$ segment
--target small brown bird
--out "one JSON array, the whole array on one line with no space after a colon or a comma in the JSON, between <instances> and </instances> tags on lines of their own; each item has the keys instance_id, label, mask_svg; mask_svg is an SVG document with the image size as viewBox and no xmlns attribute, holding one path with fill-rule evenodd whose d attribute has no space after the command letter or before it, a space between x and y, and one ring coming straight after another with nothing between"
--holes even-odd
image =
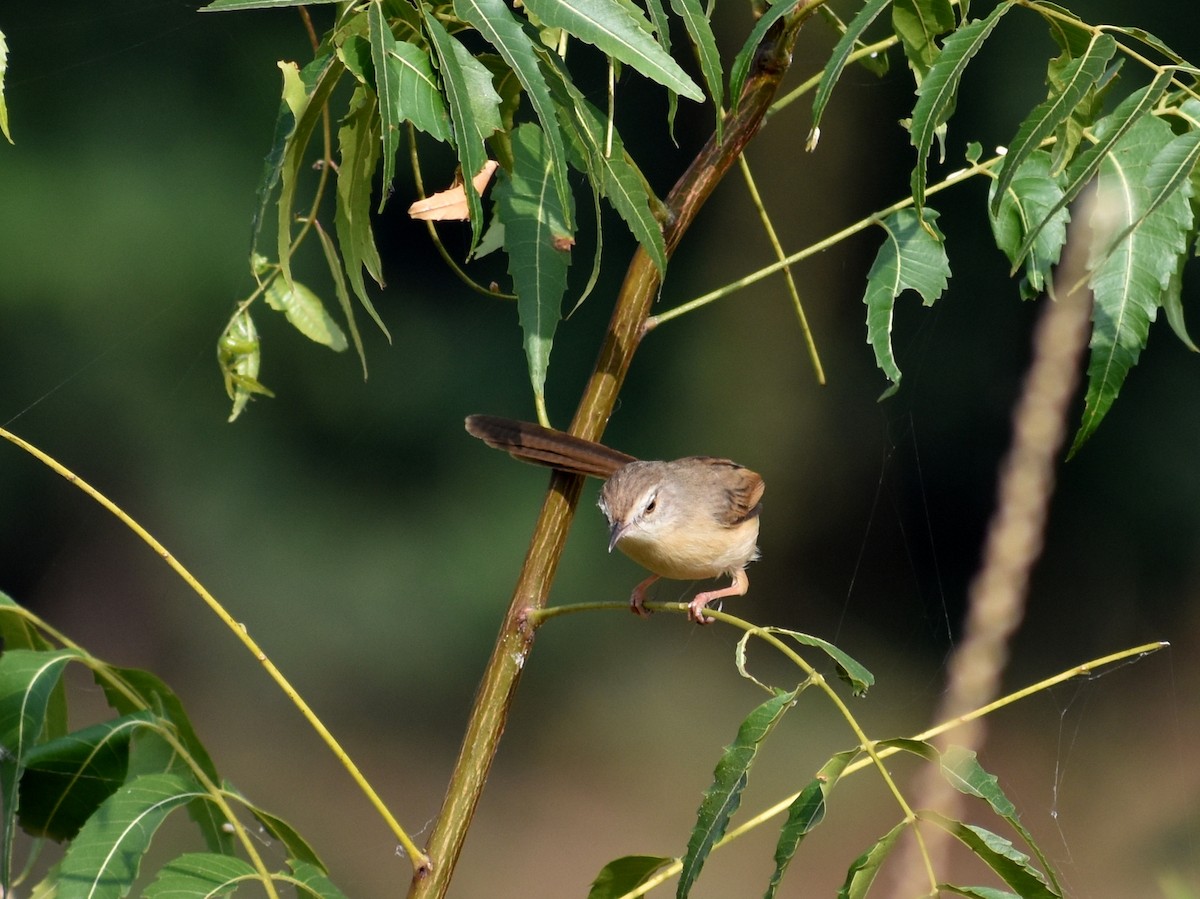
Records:
<instances>
[{"instance_id":1,"label":"small brown bird","mask_svg":"<svg viewBox=\"0 0 1200 899\"><path fill-rule=\"evenodd\" d=\"M593 442L532 423L485 415L472 415L466 418L466 430L492 447L506 451L517 459L569 472L605 478L598 502L610 525L609 551L616 547L653 574L634 588L630 601L632 611L645 617L645 591L659 578L694 580L729 575L733 580L727 588L699 593L689 604L689 617L698 623L712 623L703 613L707 604L722 597L744 595L749 588L745 565L758 558L757 540L764 483L759 475L727 459L696 455L672 461L644 461Z\"/></svg>"}]
</instances>

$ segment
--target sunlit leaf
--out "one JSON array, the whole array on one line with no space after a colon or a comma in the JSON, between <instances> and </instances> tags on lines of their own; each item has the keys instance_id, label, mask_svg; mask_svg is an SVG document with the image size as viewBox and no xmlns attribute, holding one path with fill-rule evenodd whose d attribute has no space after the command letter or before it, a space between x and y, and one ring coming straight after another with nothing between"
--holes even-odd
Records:
<instances>
[{"instance_id":1,"label":"sunlit leaf","mask_svg":"<svg viewBox=\"0 0 1200 899\"><path fill-rule=\"evenodd\" d=\"M627 894L645 882L656 872L673 861L671 857L633 855L616 859L606 865L599 873L590 888L587 899L616 899Z\"/></svg>"},{"instance_id":2,"label":"sunlit leaf","mask_svg":"<svg viewBox=\"0 0 1200 899\"><path fill-rule=\"evenodd\" d=\"M652 26L638 7L628 0L536 0L526 0L525 7L544 24L562 29L577 38L595 46L608 55L628 65L647 77L692 100L702 101L705 96L698 86L652 37ZM456 10L464 0L456 0Z\"/></svg>"},{"instance_id":3,"label":"sunlit leaf","mask_svg":"<svg viewBox=\"0 0 1200 899\"><path fill-rule=\"evenodd\" d=\"M503 0L454 0L454 10L458 16L472 25L492 44L519 79L527 97L538 118L544 135L559 203L565 211L571 207L570 188L567 179L566 151L556 116L556 108L538 61L534 46L518 20ZM482 158L477 165L465 166L463 171L476 172L482 165ZM573 229L575 222L571 219L566 223Z\"/></svg>"},{"instance_id":4,"label":"sunlit leaf","mask_svg":"<svg viewBox=\"0 0 1200 899\"><path fill-rule=\"evenodd\" d=\"M822 822L826 812L829 796L845 768L860 751L855 749L838 752L820 769L814 778L800 793L789 807L787 820L781 829L774 856L775 868L765 893L765 899L774 899L784 875L804 837Z\"/></svg>"},{"instance_id":5,"label":"sunlit leaf","mask_svg":"<svg viewBox=\"0 0 1200 899\"><path fill-rule=\"evenodd\" d=\"M902 821L889 831L853 862L848 870L846 878L837 895L837 899L864 899L881 867L893 849L898 838L908 825Z\"/></svg>"},{"instance_id":6,"label":"sunlit leaf","mask_svg":"<svg viewBox=\"0 0 1200 899\"><path fill-rule=\"evenodd\" d=\"M26 768L20 783L20 824L28 832L60 841L71 839L101 804L124 783L128 770L130 741L136 731L154 724L154 716L148 712L140 712L91 726L36 746L25 757Z\"/></svg>"},{"instance_id":7,"label":"sunlit leaf","mask_svg":"<svg viewBox=\"0 0 1200 899\"><path fill-rule=\"evenodd\" d=\"M381 195L379 207L381 212L391 193L401 120L399 109L401 90L399 69L389 63L395 54L395 41L383 11L382 0L371 0L368 5L368 23L373 67L375 75L375 89L381 122L380 127L383 168Z\"/></svg>"},{"instance_id":8,"label":"sunlit leaf","mask_svg":"<svg viewBox=\"0 0 1200 899\"><path fill-rule=\"evenodd\" d=\"M1096 35L1085 54L1072 61L1063 71L1060 77L1061 84L1047 100L1037 106L1023 121L1009 146L1000 171L991 207L992 213L1022 163L1072 112L1084 98L1086 93L1099 79L1116 50L1116 42L1111 36L1102 33Z\"/></svg>"},{"instance_id":9,"label":"sunlit leaf","mask_svg":"<svg viewBox=\"0 0 1200 899\"><path fill-rule=\"evenodd\" d=\"M895 34L899 37L906 56L919 84L941 51L935 40L956 26L954 10L950 0L893 0L892 23Z\"/></svg>"},{"instance_id":10,"label":"sunlit leaf","mask_svg":"<svg viewBox=\"0 0 1200 899\"><path fill-rule=\"evenodd\" d=\"M910 141L917 151L917 163L912 174L911 182L914 199L919 210L925 205L926 161L938 129L945 123L954 108L961 79L968 65L982 47L1002 17L1012 6L1011 2L1000 2L985 19L973 21L959 28L944 41L942 50L922 81L918 90L918 98L913 110Z\"/></svg>"},{"instance_id":11,"label":"sunlit leaf","mask_svg":"<svg viewBox=\"0 0 1200 899\"><path fill-rule=\"evenodd\" d=\"M742 722L735 740L725 748L715 768L712 783L705 793L682 865L677 890L677 899L685 899L702 869L714 845L725 833L729 820L739 807L750 769L761 745L794 702L798 691L780 691L758 707Z\"/></svg>"},{"instance_id":12,"label":"sunlit leaf","mask_svg":"<svg viewBox=\"0 0 1200 899\"><path fill-rule=\"evenodd\" d=\"M1093 328L1084 414L1070 452L1075 453L1099 425L1116 398L1128 372L1136 363L1148 339L1149 327L1175 277L1192 224L1190 179L1172 179L1169 174L1179 162L1179 146L1168 124L1151 116L1141 118L1104 158L1100 167L1093 225L1094 243L1089 261L1093 294ZM1175 186L1168 196L1160 192L1167 183ZM1122 234L1114 247L1110 241Z\"/></svg>"},{"instance_id":13,"label":"sunlit leaf","mask_svg":"<svg viewBox=\"0 0 1200 899\"><path fill-rule=\"evenodd\" d=\"M1032 866L1030 857L1016 849L1011 842L983 828L948 818L932 810L917 811L918 818L936 825L959 840L981 861L989 867L1023 899L1060 899L1061 893L1050 886L1042 873Z\"/></svg>"},{"instance_id":14,"label":"sunlit leaf","mask_svg":"<svg viewBox=\"0 0 1200 899\"><path fill-rule=\"evenodd\" d=\"M282 278L276 278L268 286L265 292L265 300L271 308L284 313L290 323L300 332L311 340L339 352L345 350L348 344L345 334L328 313L319 297L301 282L294 281L289 289Z\"/></svg>"},{"instance_id":15,"label":"sunlit leaf","mask_svg":"<svg viewBox=\"0 0 1200 899\"><path fill-rule=\"evenodd\" d=\"M259 875L248 862L234 856L209 853L187 853L177 857L160 869L154 882L148 885L142 895L146 899L203 899L228 895L242 882L257 879Z\"/></svg>"},{"instance_id":16,"label":"sunlit leaf","mask_svg":"<svg viewBox=\"0 0 1200 899\"><path fill-rule=\"evenodd\" d=\"M504 224L505 245L518 302L518 310L534 397L542 397L555 330L561 315L561 301L565 288L573 238L568 222L573 219L573 212L559 205L551 171L552 164L542 132L531 122L518 127L513 139L515 170L502 178L495 188L497 218Z\"/></svg>"},{"instance_id":17,"label":"sunlit leaf","mask_svg":"<svg viewBox=\"0 0 1200 899\"><path fill-rule=\"evenodd\" d=\"M1038 295L1045 289L1052 267L1058 262L1066 237L1066 226L1070 217L1063 200L1063 191L1057 179L1051 175L1051 156L1046 151L1037 151L1029 156L1011 181L1005 195L998 204L989 202L989 218L996 243L1014 265L1019 264L1020 254L1028 243L1024 258L1025 270L1021 285L1021 296L1027 299ZM993 181L990 190L997 190L997 182Z\"/></svg>"},{"instance_id":18,"label":"sunlit leaf","mask_svg":"<svg viewBox=\"0 0 1200 899\"><path fill-rule=\"evenodd\" d=\"M710 22L713 4L709 4L707 10L701 5L700 0L670 0L671 7L683 22L695 50L708 91L714 105L717 139L721 140L723 124L723 72L719 52ZM686 96L686 92L678 91Z\"/></svg>"},{"instance_id":19,"label":"sunlit leaf","mask_svg":"<svg viewBox=\"0 0 1200 899\"><path fill-rule=\"evenodd\" d=\"M295 881L300 884L303 891L300 895L316 897L320 899L346 899L345 895L335 886L323 870L311 864L302 861L292 860L289 863L293 871Z\"/></svg>"},{"instance_id":20,"label":"sunlit leaf","mask_svg":"<svg viewBox=\"0 0 1200 899\"><path fill-rule=\"evenodd\" d=\"M936 227L937 212L927 207L924 212L924 228L921 218L915 210L905 209L892 214L880 224L887 235L867 276L868 283L864 298L867 309L867 338L874 351L877 364L892 383L879 399L886 399L899 389L901 373L895 361L891 341L895 300L906 290L914 290L921 296L924 306L932 305L945 289L950 273L943 237ZM931 74L926 80L927 85L932 78Z\"/></svg>"},{"instance_id":21,"label":"sunlit leaf","mask_svg":"<svg viewBox=\"0 0 1200 899\"><path fill-rule=\"evenodd\" d=\"M8 50L4 34L0 30L0 130L9 142L13 142L9 128L7 105L4 92Z\"/></svg>"},{"instance_id":22,"label":"sunlit leaf","mask_svg":"<svg viewBox=\"0 0 1200 899\"><path fill-rule=\"evenodd\" d=\"M261 348L257 330L248 311L243 309L233 317L218 342L217 354L227 394L234 403L228 421L234 422L254 395L274 396L271 391L258 382L258 376L261 363Z\"/></svg>"},{"instance_id":23,"label":"sunlit leaf","mask_svg":"<svg viewBox=\"0 0 1200 899\"><path fill-rule=\"evenodd\" d=\"M92 899L120 899L131 889L151 840L169 813L204 794L192 780L175 774L155 774L137 778L114 793L88 821L68 848L60 866L58 899L73 899L86 896Z\"/></svg>"}]
</instances>

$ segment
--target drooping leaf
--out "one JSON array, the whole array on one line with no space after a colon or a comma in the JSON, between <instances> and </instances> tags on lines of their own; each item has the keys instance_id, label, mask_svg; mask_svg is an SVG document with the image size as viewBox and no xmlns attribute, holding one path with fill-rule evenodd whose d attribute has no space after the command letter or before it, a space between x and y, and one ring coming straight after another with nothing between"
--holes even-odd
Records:
<instances>
[{"instance_id":1,"label":"drooping leaf","mask_svg":"<svg viewBox=\"0 0 1200 899\"><path fill-rule=\"evenodd\" d=\"M284 820L249 802L243 798L243 803L269 834L282 843L290 858L303 862L323 872L327 869L312 847L294 827Z\"/></svg>"},{"instance_id":2,"label":"drooping leaf","mask_svg":"<svg viewBox=\"0 0 1200 899\"><path fill-rule=\"evenodd\" d=\"M154 882L148 885L143 893L144 899L205 899L227 895L245 881L257 880L259 875L249 863L234 856L211 853L187 853L177 857L160 869Z\"/></svg>"},{"instance_id":3,"label":"drooping leaf","mask_svg":"<svg viewBox=\"0 0 1200 899\"><path fill-rule=\"evenodd\" d=\"M556 65L552 71L563 76L551 82L561 116L570 120L563 128L578 158L577 163L617 211L639 243L651 257L661 273L665 273L667 262L666 250L661 226L652 209L659 201L653 195L646 180L626 151L619 133L614 127L611 134L611 153L606 145L606 121L602 113L588 101Z\"/></svg>"},{"instance_id":4,"label":"drooping leaf","mask_svg":"<svg viewBox=\"0 0 1200 899\"><path fill-rule=\"evenodd\" d=\"M396 40L387 54L387 65L395 72L398 85L395 104L396 118L401 121L407 121L437 140L448 141L450 137L450 119L426 50L414 43Z\"/></svg>"},{"instance_id":5,"label":"drooping leaf","mask_svg":"<svg viewBox=\"0 0 1200 899\"><path fill-rule=\"evenodd\" d=\"M840 78L848 59L862 35L892 0L868 0L852 20L834 47L829 60L825 65L814 97L812 113L812 125L806 141L806 149L813 150L819 140L820 122L835 85ZM743 63L748 71L749 58ZM731 96L738 97L731 87Z\"/></svg>"},{"instance_id":6,"label":"drooping leaf","mask_svg":"<svg viewBox=\"0 0 1200 899\"><path fill-rule=\"evenodd\" d=\"M518 127L513 137L514 170L501 180L495 188L497 217L504 225L504 241L518 302L518 310L532 385L536 398L542 398L554 333L561 315L561 303L571 258L572 232L567 223L573 219L573 211L561 208L553 185L552 164L541 130L531 122Z\"/></svg>"},{"instance_id":7,"label":"drooping leaf","mask_svg":"<svg viewBox=\"0 0 1200 899\"><path fill-rule=\"evenodd\" d=\"M1027 232L1020 248L1011 258L1015 270L1039 239L1042 231L1068 204L1074 200L1091 181L1105 156L1115 144L1140 118L1148 113L1171 82L1171 71L1158 73L1150 85L1133 92L1121 102L1111 114L1098 122L1093 132L1098 142L1075 158L1065 173L1059 199L1043 214L1042 219Z\"/></svg>"},{"instance_id":8,"label":"drooping leaf","mask_svg":"<svg viewBox=\"0 0 1200 899\"><path fill-rule=\"evenodd\" d=\"M436 54L454 131L454 140L464 178L472 231L471 248L475 246L482 231L482 203L478 193L468 178L480 170L488 160L483 141L501 125L498 112L499 99L491 85L490 73L452 36L429 10L423 8L426 31Z\"/></svg>"},{"instance_id":9,"label":"drooping leaf","mask_svg":"<svg viewBox=\"0 0 1200 899\"><path fill-rule=\"evenodd\" d=\"M177 808L205 795L192 780L177 774L153 774L136 778L109 797L88 821L68 848L60 866L57 899L118 899L129 893L151 840L169 813Z\"/></svg>"},{"instance_id":10,"label":"drooping leaf","mask_svg":"<svg viewBox=\"0 0 1200 899\"><path fill-rule=\"evenodd\" d=\"M874 683L874 675L855 659L836 646L820 638L797 631L775 627L766 627L746 632L739 640L736 650L736 665L741 675L770 690L749 674L746 664L747 647L751 639L760 634L765 633L789 638L802 645L813 647L821 650L833 660L836 666L838 677L849 686L855 696L863 696Z\"/></svg>"},{"instance_id":11,"label":"drooping leaf","mask_svg":"<svg viewBox=\"0 0 1200 899\"><path fill-rule=\"evenodd\" d=\"M567 179L566 150L556 117L556 108L539 64L534 44L504 0L454 0L455 13L477 29L489 43L493 45L518 78L539 120L545 139L559 203L564 210L571 207L570 189ZM467 167L463 171L476 172L479 166ZM573 229L574 223L572 218L566 223Z\"/></svg>"},{"instance_id":12,"label":"drooping leaf","mask_svg":"<svg viewBox=\"0 0 1200 899\"><path fill-rule=\"evenodd\" d=\"M1029 247L1024 256L1025 270L1020 289L1022 298L1028 299L1041 294L1049 280L1052 267L1058 262L1066 237L1066 226L1070 216L1063 201L1063 192L1056 178L1051 175L1051 156L1046 151L1037 151L1029 156L1011 181L1005 195L998 204L989 202L989 219L997 245L1016 267L1027 242ZM993 180L990 190L995 191L998 183ZM1036 235L1032 235L1033 228L1038 228Z\"/></svg>"},{"instance_id":13,"label":"drooping leaf","mask_svg":"<svg viewBox=\"0 0 1200 899\"><path fill-rule=\"evenodd\" d=\"M673 861L670 857L633 855L619 858L605 865L592 883L587 899L615 899L625 895L644 883L656 872Z\"/></svg>"},{"instance_id":14,"label":"drooping leaf","mask_svg":"<svg viewBox=\"0 0 1200 899\"><path fill-rule=\"evenodd\" d=\"M577 38L598 47L601 51L633 68L642 74L675 92L698 102L705 98L699 87L652 37L652 26L638 7L628 0L530 0L525 5L538 20L552 27L560 28ZM463 0L457 0L456 9Z\"/></svg>"},{"instance_id":15,"label":"drooping leaf","mask_svg":"<svg viewBox=\"0 0 1200 899\"><path fill-rule=\"evenodd\" d=\"M1100 166L1093 224L1094 242L1089 262L1093 295L1093 327L1084 414L1070 451L1072 456L1096 429L1115 400L1127 374L1136 363L1148 339L1149 327L1176 275L1180 256L1185 252L1192 223L1190 179L1174 179L1169 173L1178 165L1180 147L1168 124L1150 116L1141 118L1105 157ZM1173 192L1164 195L1161 189L1173 184ZM1121 234L1114 247L1110 241Z\"/></svg>"},{"instance_id":16,"label":"drooping leaf","mask_svg":"<svg viewBox=\"0 0 1200 899\"><path fill-rule=\"evenodd\" d=\"M8 50L4 34L0 30L0 131L10 143L14 143L9 128L7 105L4 92Z\"/></svg>"},{"instance_id":17,"label":"drooping leaf","mask_svg":"<svg viewBox=\"0 0 1200 899\"><path fill-rule=\"evenodd\" d=\"M298 331L311 340L338 352L345 350L348 344L345 334L328 313L319 297L305 285L298 281L293 281L290 289L281 278L276 278L267 287L264 296L266 301L271 308L284 313L288 320Z\"/></svg>"},{"instance_id":18,"label":"drooping leaf","mask_svg":"<svg viewBox=\"0 0 1200 899\"><path fill-rule=\"evenodd\" d=\"M332 239L318 221L314 224L330 274L334 284L336 298L346 320L351 339L362 366L364 381L367 377L367 363L361 335L359 331L341 263Z\"/></svg>"},{"instance_id":19,"label":"drooping leaf","mask_svg":"<svg viewBox=\"0 0 1200 899\"><path fill-rule=\"evenodd\" d=\"M345 895L332 883L325 871L311 864L302 861L292 860L289 863L293 871L294 879L304 894L318 899L346 899Z\"/></svg>"},{"instance_id":20,"label":"drooping leaf","mask_svg":"<svg viewBox=\"0 0 1200 899\"><path fill-rule=\"evenodd\" d=\"M233 317L218 342L217 354L227 394L234 403L228 421L235 421L254 394L273 396L272 392L257 381L261 362L261 347L257 331L249 312L243 309Z\"/></svg>"},{"instance_id":21,"label":"drooping leaf","mask_svg":"<svg viewBox=\"0 0 1200 899\"><path fill-rule=\"evenodd\" d=\"M894 213L881 223L886 237L869 272L864 301L867 307L867 338L874 351L877 364L892 383L879 399L885 399L898 391L901 374L893 355L891 336L895 300L906 290L916 290L925 306L932 305L945 289L950 273L943 237L936 226L937 214L934 209L925 208L923 228L921 218L915 210L905 209ZM931 74L926 80L926 85L933 79Z\"/></svg>"},{"instance_id":22,"label":"drooping leaf","mask_svg":"<svg viewBox=\"0 0 1200 899\"><path fill-rule=\"evenodd\" d=\"M956 26L954 10L950 0L893 0L892 15L893 30L900 40L906 56L919 84L941 51L935 40Z\"/></svg>"},{"instance_id":23,"label":"drooping leaf","mask_svg":"<svg viewBox=\"0 0 1200 899\"><path fill-rule=\"evenodd\" d=\"M677 887L677 899L686 899L713 846L724 834L730 819L740 805L742 793L748 780L749 771L763 742L794 702L798 691L779 692L758 707L742 722L734 742L726 747L714 771L713 782L706 791L697 814L697 820L688 844Z\"/></svg>"},{"instance_id":24,"label":"drooping leaf","mask_svg":"<svg viewBox=\"0 0 1200 899\"><path fill-rule=\"evenodd\" d=\"M881 866L894 847L897 840L907 825L903 821L896 825L853 862L848 870L846 878L837 895L837 899L864 899L868 892Z\"/></svg>"},{"instance_id":25,"label":"drooping leaf","mask_svg":"<svg viewBox=\"0 0 1200 899\"><path fill-rule=\"evenodd\" d=\"M712 3L706 10L698 0L670 0L671 7L683 22L698 58L702 74L715 110L717 141L721 139L723 131L723 72L718 49L710 21Z\"/></svg>"},{"instance_id":26,"label":"drooping leaf","mask_svg":"<svg viewBox=\"0 0 1200 899\"><path fill-rule=\"evenodd\" d=\"M331 51L317 56L298 72L294 63L281 62L280 67L284 77L283 105L287 106L294 124L283 136L283 152L277 167L273 164L274 147L268 156L259 190L260 208L268 203L276 178L280 186L277 202L277 254L281 270L286 281L291 282L290 254L295 195L299 179L307 169L307 149L314 130L321 118L324 105L345 70L344 63ZM276 129L276 141L286 127L288 118L281 110ZM258 234L256 223L251 251L253 256Z\"/></svg>"},{"instance_id":27,"label":"drooping leaf","mask_svg":"<svg viewBox=\"0 0 1200 899\"><path fill-rule=\"evenodd\" d=\"M1051 887L1047 882L1043 874L1032 865L1030 857L1016 849L1011 842L983 828L948 818L932 810L917 811L918 819L932 823L941 828L964 844L976 857L990 868L1023 899L1061 899L1061 893Z\"/></svg>"},{"instance_id":28,"label":"drooping leaf","mask_svg":"<svg viewBox=\"0 0 1200 899\"><path fill-rule=\"evenodd\" d=\"M11 648L0 655L0 745L4 750L0 755L0 805L3 823L0 829L0 884L10 884L12 875L11 864L12 844L19 807L18 786L28 754L43 739L48 709L60 685L62 673L68 663L83 656L72 649L47 652Z\"/></svg>"},{"instance_id":29,"label":"drooping leaf","mask_svg":"<svg viewBox=\"0 0 1200 899\"><path fill-rule=\"evenodd\" d=\"M913 110L911 129L911 142L917 151L917 161L911 180L914 199L919 210L925 205L926 161L938 129L946 122L955 105L960 81L968 65L982 47L1002 17L1013 5L1008 0L997 5L984 19L973 21L959 28L944 41L943 48L918 88L918 98Z\"/></svg>"},{"instance_id":30,"label":"drooping leaf","mask_svg":"<svg viewBox=\"0 0 1200 899\"><path fill-rule=\"evenodd\" d=\"M1116 41L1109 35L1102 33L1096 35L1085 54L1071 61L1062 72L1060 85L1047 100L1037 106L1023 121L1009 146L999 173L998 181L990 208L994 215L996 206L1022 163L1072 112L1084 98L1087 92L1103 74L1116 49Z\"/></svg>"},{"instance_id":31,"label":"drooping leaf","mask_svg":"<svg viewBox=\"0 0 1200 899\"><path fill-rule=\"evenodd\" d=\"M787 820L781 829L774 856L775 869L769 882L764 899L774 899L784 875L804 837L824 820L829 796L845 768L860 750L855 749L838 752L822 767L814 778L800 793L789 807Z\"/></svg>"},{"instance_id":32,"label":"drooping leaf","mask_svg":"<svg viewBox=\"0 0 1200 899\"><path fill-rule=\"evenodd\" d=\"M383 209L392 190L401 119L399 113L401 89L399 69L390 64L396 43L384 14L382 0L370 0L367 14L373 67L375 76L375 89L381 122L380 127L383 170L379 212Z\"/></svg>"},{"instance_id":33,"label":"drooping leaf","mask_svg":"<svg viewBox=\"0 0 1200 899\"><path fill-rule=\"evenodd\" d=\"M364 267L378 285L383 286L382 265L375 242L371 219L371 186L380 151L379 122L375 97L359 86L351 97L348 111L338 131L338 141L341 160L337 173L335 227L345 272L355 295L383 333L391 340L391 336L368 296L363 275Z\"/></svg>"},{"instance_id":34,"label":"drooping leaf","mask_svg":"<svg viewBox=\"0 0 1200 899\"><path fill-rule=\"evenodd\" d=\"M20 824L26 832L60 841L72 839L85 822L103 802L125 782L128 769L130 741L136 731L152 725L155 718L150 712L141 712L100 723L40 744L25 755L25 769L20 785Z\"/></svg>"}]
</instances>

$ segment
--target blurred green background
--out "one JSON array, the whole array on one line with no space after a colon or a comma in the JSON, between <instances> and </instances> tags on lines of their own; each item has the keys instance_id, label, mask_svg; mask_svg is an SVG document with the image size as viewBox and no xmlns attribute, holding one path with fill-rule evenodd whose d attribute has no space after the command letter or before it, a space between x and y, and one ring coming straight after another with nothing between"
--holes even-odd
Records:
<instances>
[{"instance_id":1,"label":"blurred green background","mask_svg":"<svg viewBox=\"0 0 1200 899\"><path fill-rule=\"evenodd\" d=\"M197 16L195 4L146 0L3 5L0 26L10 46L7 94L15 146L0 145L0 421L104 490L167 545L251 631L352 752L407 828L420 832L435 815L468 707L522 558L547 476L471 441L460 425L467 412L533 416L514 308L470 292L444 270L404 211L414 191L406 175L377 226L389 286L375 300L396 341L390 347L363 317L371 375L365 384L356 360L310 344L273 311L259 309L264 382L277 392L230 426L214 345L236 301L251 289L246 257L254 192L279 100L278 60L310 57L294 10ZM1037 306L1022 303L982 224L982 181L937 198L955 279L932 311L906 295L899 304L895 347L906 379L897 398L876 404L884 383L865 344L861 289L880 234L859 235L796 270L830 382L816 386L782 284L772 279L656 331L644 341L608 433L611 444L651 459L697 453L728 455L760 471L768 482L761 559L751 570L751 593L729 611L832 639L875 671L879 685L853 708L875 737L911 734L928 725L982 540ZM995 717L985 757L1078 897L1156 896L1168 881L1200 889L1200 665L1196 664L1200 522L1200 365L1161 324L1100 433L1062 472L1049 532L1006 683L1014 688L1122 647L1162 638L1174 648L1110 674L1043 694ZM680 854L718 752L761 696L732 669L734 634L661 615L648 622L614 614L564 617L541 631L453 891L456 896L580 896L604 862L627 853ZM0 451L0 588L111 662L151 668L177 688L226 777L309 835L351 897L398 896L410 877L386 829L255 663L157 558L100 509L12 446ZM884 80L850 69L834 96L817 153L804 153L808 98L772 119L748 154L786 248L800 248L903 196L913 156L897 120L911 108L911 78L897 65ZM966 140L1002 143L1038 97L1051 43L1031 14L1014 12L971 72L950 135L948 168L959 164ZM737 176L728 178L676 255L659 308L672 307L771 260ZM793 865L783 896L832 895L851 860L898 819L876 778L858 776ZM754 811L798 788L828 755L853 741L824 702L807 697L768 746L743 807ZM631 244L613 220L599 290L560 330L550 370L552 418L565 425L590 366ZM664 134L665 99L627 71L620 127L657 189L664 193L710 127L711 111L681 108L675 148ZM571 537L552 601L623 600L642 574L628 560L608 556L591 486ZM1128 3L1079 3L1084 18L1145 26L1192 60L1200 59L1195 11L1162 0ZM710 862L695 896L759 895L772 866L770 828ZM830 35L815 23L797 48L794 83L822 64ZM751 21L743 4L723 4L716 13L730 60ZM315 243L297 272L332 303ZM453 160L438 154L426 170L432 185L449 179ZM685 599L691 585L663 583L656 598ZM464 228L443 228L450 249L466 249ZM792 675L763 655L761 665L783 680ZM574 266L581 283L591 262L583 251ZM602 71L583 84L602 98Z\"/></svg>"}]
</instances>

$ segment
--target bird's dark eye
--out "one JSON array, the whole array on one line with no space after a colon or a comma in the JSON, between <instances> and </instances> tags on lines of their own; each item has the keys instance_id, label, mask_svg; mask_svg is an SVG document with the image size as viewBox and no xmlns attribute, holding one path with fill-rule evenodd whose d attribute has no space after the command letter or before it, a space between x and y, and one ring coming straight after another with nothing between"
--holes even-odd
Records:
<instances>
[{"instance_id":1,"label":"bird's dark eye","mask_svg":"<svg viewBox=\"0 0 1200 899\"><path fill-rule=\"evenodd\" d=\"M657 502L656 497L654 497L646 504L644 512L646 514L652 514L655 510Z\"/></svg>"}]
</instances>

